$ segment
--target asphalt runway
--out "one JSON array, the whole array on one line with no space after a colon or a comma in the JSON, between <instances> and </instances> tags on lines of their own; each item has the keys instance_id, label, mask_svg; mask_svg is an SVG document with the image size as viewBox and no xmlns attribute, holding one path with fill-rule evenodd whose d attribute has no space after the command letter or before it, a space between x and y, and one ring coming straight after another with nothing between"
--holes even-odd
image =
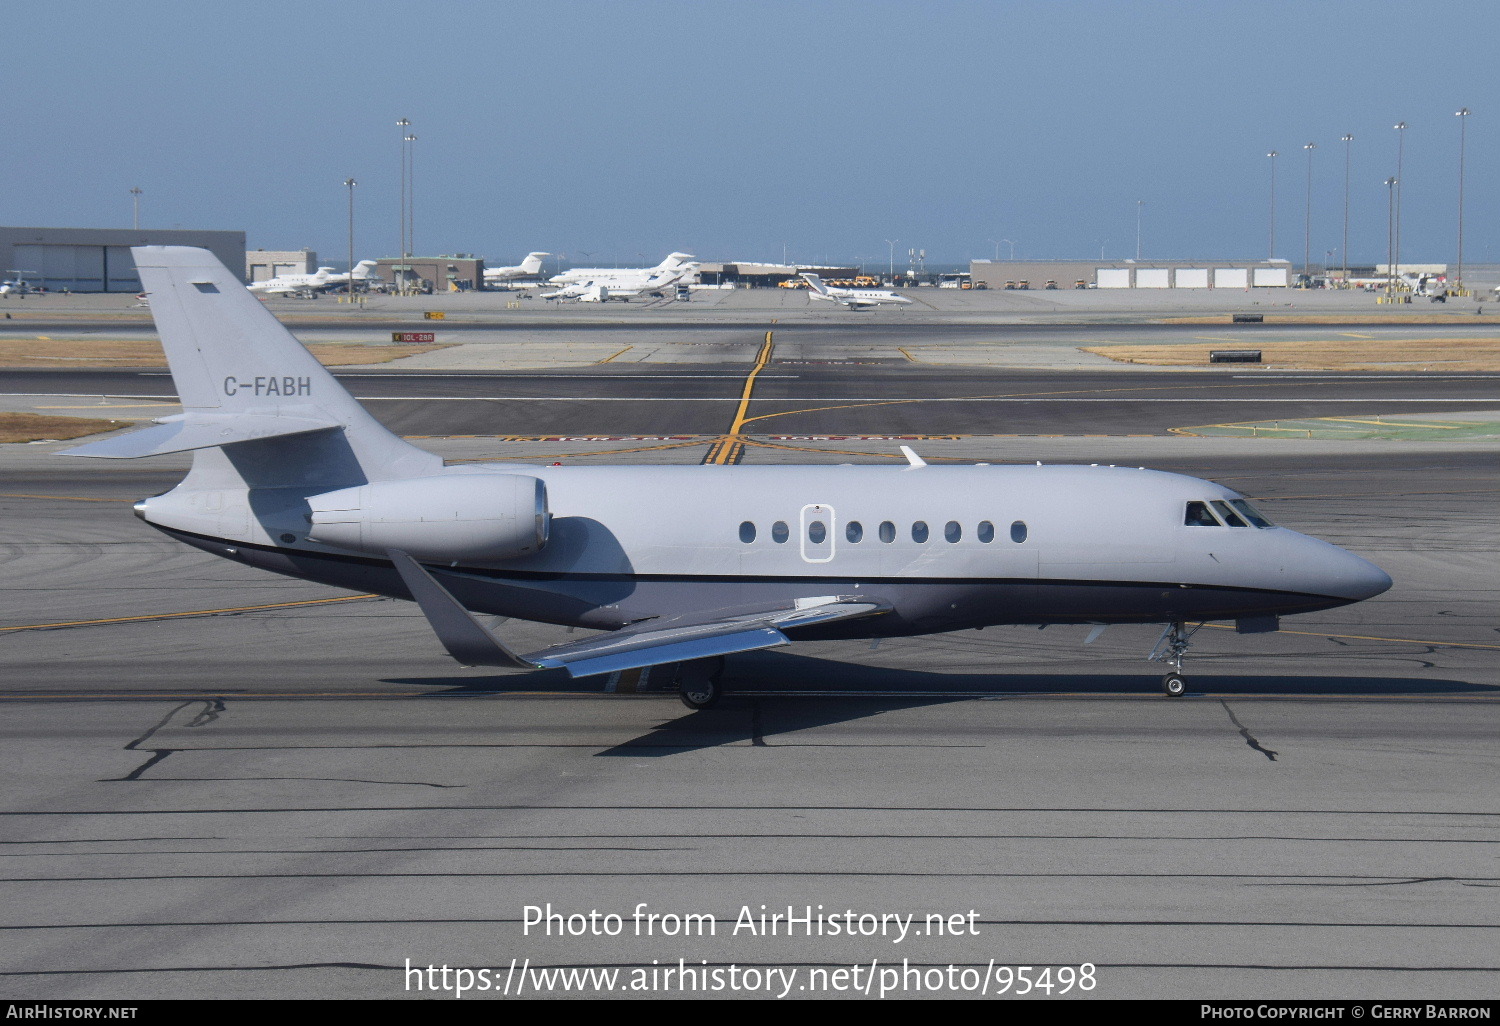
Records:
<instances>
[{"instance_id":1,"label":"asphalt runway","mask_svg":"<svg viewBox=\"0 0 1500 1026\"><path fill-rule=\"evenodd\" d=\"M1132 374L924 367L893 363L780 364L772 360L754 381L746 430L753 434L928 434L1164 434L1176 428L1228 422L1500 410L1500 374L1275 373L1251 370L1206 372L1144 371ZM341 372L336 376L391 429L406 435L694 435L723 433L735 418L747 374L725 364L707 363L673 371L651 364L540 373L409 374L398 371ZM64 397L85 407L94 396L171 401L175 396L170 377L161 371L45 370L8 371L6 393L37 398Z\"/></svg>"},{"instance_id":2,"label":"asphalt runway","mask_svg":"<svg viewBox=\"0 0 1500 1026\"><path fill-rule=\"evenodd\" d=\"M1484 999L1500 984L1499 843L1500 519L1493 442L1340 443L1161 437L1180 417L1150 402L1156 388L1186 387L1192 409L1221 410L1237 376L1165 373L1127 376L1035 375L1009 391L1126 389L1058 412L1018 403L1042 438L982 437L985 405L912 402L876 422L881 436L748 447L745 462L887 462L897 433L933 429L920 448L928 458L1137 462L1214 478L1253 496L1274 519L1370 557L1394 576L1392 591L1366 603L1285 620L1275 635L1202 628L1187 661L1189 695L1161 697L1151 627L1113 627L1089 646L1083 628L1007 628L883 642L806 644L731 659L721 708L689 713L645 673L582 681L458 668L411 605L258 573L175 544L129 514L129 502L173 486L187 464L180 456L110 464L53 457L67 442L1 447L4 685L0 977L9 998L420 997L406 966L486 968L512 992L696 994L677 960L759 995L817 996L868 982L906 996L1000 990L1007 967L1047 967L1054 993L1067 966L1073 997ZM621 440L423 439L448 458L569 459L582 463L702 462L733 416L749 367L700 367L566 375L349 376L358 394L403 394L370 405L407 434L463 434L474 405L531 429L472 433L580 436L622 406L639 432L694 436L665 448ZM750 415L832 395L838 408L776 419L776 426L855 436L870 412L849 399L987 391L985 375L880 364L769 366L757 379ZM1249 420L1272 408L1419 412L1401 400L1451 398L1465 409L1489 408L1494 379L1351 376L1300 381L1255 377L1257 407L1215 419ZM748 931L763 911L915 915L906 938ZM529 904L563 913L621 915L620 936L551 935L525 924ZM566 639L563 629L508 621L497 629L522 650ZM114 391L126 375L47 376L46 390ZM531 396L531 402L432 401L459 389ZM620 972L570 991L554 969ZM713 403L666 403L688 387Z\"/></svg>"}]
</instances>

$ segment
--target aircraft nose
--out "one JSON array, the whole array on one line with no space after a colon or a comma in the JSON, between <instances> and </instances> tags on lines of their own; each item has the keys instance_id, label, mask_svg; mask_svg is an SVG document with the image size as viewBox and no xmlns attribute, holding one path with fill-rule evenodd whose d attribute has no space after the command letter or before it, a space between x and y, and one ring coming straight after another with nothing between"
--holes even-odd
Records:
<instances>
[{"instance_id":1,"label":"aircraft nose","mask_svg":"<svg viewBox=\"0 0 1500 1026\"><path fill-rule=\"evenodd\" d=\"M1335 569L1337 576L1337 593L1354 601L1367 599L1386 592L1393 584L1392 578L1378 566L1352 553L1341 552L1342 557Z\"/></svg>"}]
</instances>

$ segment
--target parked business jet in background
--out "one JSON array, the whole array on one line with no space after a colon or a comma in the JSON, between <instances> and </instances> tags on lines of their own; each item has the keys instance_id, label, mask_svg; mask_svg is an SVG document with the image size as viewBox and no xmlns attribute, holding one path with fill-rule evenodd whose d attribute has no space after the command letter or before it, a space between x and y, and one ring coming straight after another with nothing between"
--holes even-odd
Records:
<instances>
[{"instance_id":1,"label":"parked business jet in background","mask_svg":"<svg viewBox=\"0 0 1500 1026\"><path fill-rule=\"evenodd\" d=\"M1232 620L1243 633L1275 630L1282 615L1328 609L1378 595L1392 582L1377 566L1327 543L1272 524L1237 492L1205 480L1136 468L1084 466L929 466L908 449L906 466L539 466L520 464L448 465L382 427L209 252L197 248L148 246L132 249L184 410L141 430L85 444L67 454L124 459L191 451L192 468L177 487L134 504L138 517L186 545L241 563L298 578L416 601L450 655L463 664L562 669L577 677L670 663L685 702L696 709L718 701L724 656L805 639L861 639L924 634L1004 624L1093 624L1158 623L1166 625L1151 658L1171 664L1162 686L1172 696L1184 691L1181 663L1194 623ZM510 649L475 613L604 630L603 634L522 655Z\"/></svg>"},{"instance_id":2,"label":"parked business jet in background","mask_svg":"<svg viewBox=\"0 0 1500 1026\"><path fill-rule=\"evenodd\" d=\"M496 267L486 267L483 274L483 280L486 287L508 282L514 279L531 277L540 274L543 259L551 254L543 252L532 252L527 255L519 265Z\"/></svg>"},{"instance_id":3,"label":"parked business jet in background","mask_svg":"<svg viewBox=\"0 0 1500 1026\"><path fill-rule=\"evenodd\" d=\"M664 295L667 290L683 283L696 274L699 264L692 262L673 262L671 258L661 266L643 271L618 271L606 276L575 282L549 293L541 293L541 298L548 300L571 300L581 302L605 302L611 300L627 301L645 295ZM685 254L672 254L675 258Z\"/></svg>"},{"instance_id":4,"label":"parked business jet in background","mask_svg":"<svg viewBox=\"0 0 1500 1026\"><path fill-rule=\"evenodd\" d=\"M692 254L673 252L654 268L573 268L550 277L549 284L568 285L589 282L603 285L620 284L624 287L647 279L674 276L669 284L673 284L679 279L696 272L697 267Z\"/></svg>"},{"instance_id":5,"label":"parked business jet in background","mask_svg":"<svg viewBox=\"0 0 1500 1026\"><path fill-rule=\"evenodd\" d=\"M910 305L913 300L888 290L840 288L826 286L817 274L804 272L800 275L809 285L809 295L811 299L836 302L851 308L889 304Z\"/></svg>"},{"instance_id":6,"label":"parked business jet in background","mask_svg":"<svg viewBox=\"0 0 1500 1026\"><path fill-rule=\"evenodd\" d=\"M351 278L357 283L368 281L371 277L371 272L378 264L373 260L362 260L357 263L352 272L338 273L331 267L320 267L315 273L282 275L250 284L247 288L252 292L267 295L310 295L348 284Z\"/></svg>"}]
</instances>

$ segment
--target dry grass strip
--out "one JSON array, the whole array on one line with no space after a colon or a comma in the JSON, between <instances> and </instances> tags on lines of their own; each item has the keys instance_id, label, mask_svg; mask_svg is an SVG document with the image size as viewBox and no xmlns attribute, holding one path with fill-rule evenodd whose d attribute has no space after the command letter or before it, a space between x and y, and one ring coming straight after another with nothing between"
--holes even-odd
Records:
<instances>
[{"instance_id":1,"label":"dry grass strip","mask_svg":"<svg viewBox=\"0 0 1500 1026\"><path fill-rule=\"evenodd\" d=\"M1247 339L1242 343L1211 342L1150 345L1107 345L1087 347L1082 350L1121 362L1161 366L1209 366L1211 351L1239 349L1260 349L1264 366L1291 369L1343 371L1370 370L1500 372L1500 337L1468 338L1352 339L1264 342ZM1223 364L1243 370L1247 365Z\"/></svg>"}]
</instances>

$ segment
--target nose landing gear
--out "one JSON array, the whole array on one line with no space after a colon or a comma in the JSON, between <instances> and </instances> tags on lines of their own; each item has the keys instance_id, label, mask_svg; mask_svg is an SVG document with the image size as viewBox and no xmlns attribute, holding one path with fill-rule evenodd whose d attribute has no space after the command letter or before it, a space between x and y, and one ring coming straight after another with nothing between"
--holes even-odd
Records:
<instances>
[{"instance_id":1,"label":"nose landing gear","mask_svg":"<svg viewBox=\"0 0 1500 1026\"><path fill-rule=\"evenodd\" d=\"M1188 630L1183 622L1175 621L1166 626L1147 659L1169 664L1172 668L1162 679L1161 685L1165 694L1171 697L1178 697L1185 693L1186 686L1182 668L1183 658L1190 646L1190 638L1202 624Z\"/></svg>"}]
</instances>

